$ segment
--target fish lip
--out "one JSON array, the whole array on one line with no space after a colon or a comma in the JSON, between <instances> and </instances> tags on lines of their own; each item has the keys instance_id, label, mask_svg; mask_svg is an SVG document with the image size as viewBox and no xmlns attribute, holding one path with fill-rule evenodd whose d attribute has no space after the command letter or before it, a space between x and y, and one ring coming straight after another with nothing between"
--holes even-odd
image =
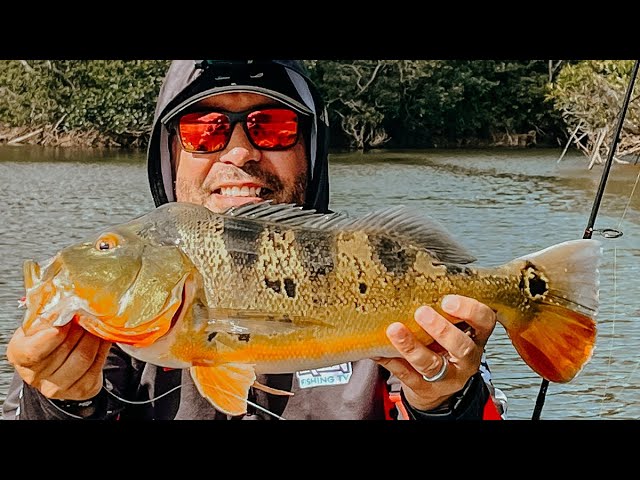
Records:
<instances>
[{"instance_id":1,"label":"fish lip","mask_svg":"<svg viewBox=\"0 0 640 480\"><path fill-rule=\"evenodd\" d=\"M67 323L71 318L67 315L60 315L67 303L67 299L64 293L63 281L55 281L61 269L57 255L41 263L26 259L23 265L23 274L25 290L24 299L21 303L25 310L22 323L22 328L26 332L36 323L61 326Z\"/></svg>"},{"instance_id":2,"label":"fish lip","mask_svg":"<svg viewBox=\"0 0 640 480\"><path fill-rule=\"evenodd\" d=\"M29 259L24 261L23 266L23 271L24 285L27 292L40 282L41 271L40 267L38 263Z\"/></svg>"}]
</instances>

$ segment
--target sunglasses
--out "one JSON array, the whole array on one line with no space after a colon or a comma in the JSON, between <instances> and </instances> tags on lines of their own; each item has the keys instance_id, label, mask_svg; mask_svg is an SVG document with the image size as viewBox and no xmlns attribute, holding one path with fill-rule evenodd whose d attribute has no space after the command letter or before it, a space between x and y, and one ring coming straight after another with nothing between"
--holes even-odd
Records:
<instances>
[{"instance_id":1,"label":"sunglasses","mask_svg":"<svg viewBox=\"0 0 640 480\"><path fill-rule=\"evenodd\" d=\"M260 108L241 112L203 111L189 112L181 115L177 121L177 130L183 149L189 153L213 153L223 150L228 145L235 125L240 121L248 139L254 147L263 150L283 150L293 147L297 142L298 138L300 119L295 111L285 108Z\"/></svg>"}]
</instances>

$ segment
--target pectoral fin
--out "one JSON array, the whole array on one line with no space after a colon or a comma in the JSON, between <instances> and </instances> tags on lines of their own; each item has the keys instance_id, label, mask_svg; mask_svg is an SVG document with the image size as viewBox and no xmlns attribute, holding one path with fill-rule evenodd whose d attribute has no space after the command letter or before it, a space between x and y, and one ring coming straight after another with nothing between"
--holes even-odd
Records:
<instances>
[{"instance_id":1,"label":"pectoral fin","mask_svg":"<svg viewBox=\"0 0 640 480\"><path fill-rule=\"evenodd\" d=\"M217 308L212 308L204 313L208 314L207 327L207 333L218 332L236 334L246 333L267 335L284 334L320 326L328 326L326 322L316 318L292 315L290 316L275 312L227 309Z\"/></svg>"},{"instance_id":2,"label":"pectoral fin","mask_svg":"<svg viewBox=\"0 0 640 480\"><path fill-rule=\"evenodd\" d=\"M190 372L195 384L202 396L206 398L216 409L228 415L236 416L245 414L247 410L247 400L249 389L255 382L256 377L253 365L241 364L222 364L224 365L208 366L200 365L191 367Z\"/></svg>"}]
</instances>

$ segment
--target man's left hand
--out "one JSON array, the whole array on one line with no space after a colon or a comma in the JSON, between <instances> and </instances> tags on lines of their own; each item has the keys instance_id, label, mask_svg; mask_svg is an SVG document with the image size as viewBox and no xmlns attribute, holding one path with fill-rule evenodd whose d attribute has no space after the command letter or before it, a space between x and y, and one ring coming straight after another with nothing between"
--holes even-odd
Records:
<instances>
[{"instance_id":1,"label":"man's left hand","mask_svg":"<svg viewBox=\"0 0 640 480\"><path fill-rule=\"evenodd\" d=\"M421 343L417 339L404 324L396 322L388 326L386 333L391 342L400 353L403 358L377 358L377 362L387 369L401 381L406 400L416 409L424 411L435 409L464 387L470 377L478 371L484 348L496 324L496 314L492 309L474 299L457 295L447 295L441 303L442 311L467 323L473 328L473 335L464 332L429 306L422 306L417 309L414 316L416 322L446 351L437 353ZM433 382L426 381L424 377L435 377L443 367L444 355L448 360L449 364L443 377Z\"/></svg>"}]
</instances>

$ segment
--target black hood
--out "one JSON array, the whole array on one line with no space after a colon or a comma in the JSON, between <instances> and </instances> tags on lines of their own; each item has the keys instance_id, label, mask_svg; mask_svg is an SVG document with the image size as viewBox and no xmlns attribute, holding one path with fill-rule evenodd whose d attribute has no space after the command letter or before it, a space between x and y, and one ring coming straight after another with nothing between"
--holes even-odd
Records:
<instances>
[{"instance_id":1,"label":"black hood","mask_svg":"<svg viewBox=\"0 0 640 480\"><path fill-rule=\"evenodd\" d=\"M283 103L296 110L312 115L314 122L307 146L308 152L310 177L307 186L305 206L323 212L328 211L329 195L328 168L328 119L325 105L316 88L310 80L302 61L292 60L173 60L170 66L159 93L147 155L148 176L152 195L156 206L175 200L174 189L174 180L170 163L169 133L166 126L167 122L180 111L207 96L230 92L250 92L263 94Z\"/></svg>"}]
</instances>

